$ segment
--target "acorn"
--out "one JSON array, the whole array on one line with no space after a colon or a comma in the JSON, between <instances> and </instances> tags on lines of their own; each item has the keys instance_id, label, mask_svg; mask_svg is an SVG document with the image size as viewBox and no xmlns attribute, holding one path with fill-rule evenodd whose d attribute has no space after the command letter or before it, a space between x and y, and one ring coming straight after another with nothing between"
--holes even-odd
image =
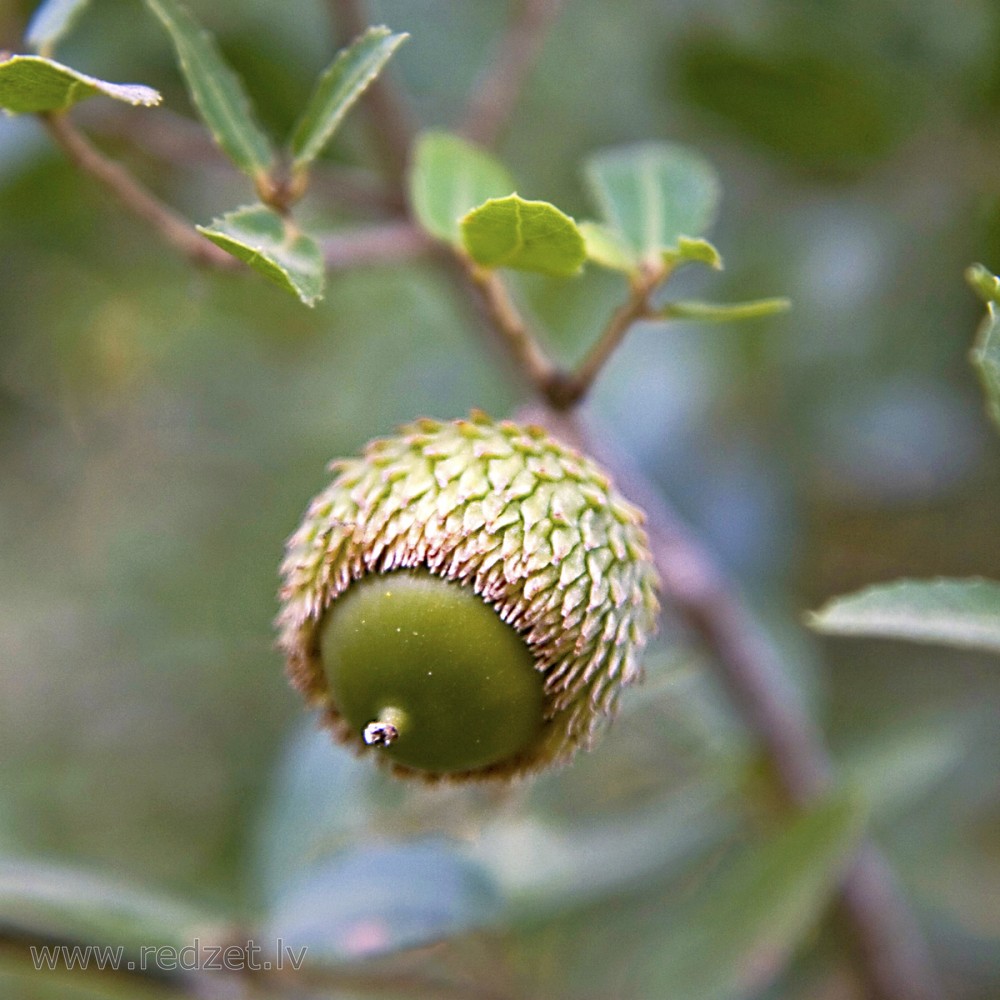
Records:
<instances>
[{"instance_id":1,"label":"acorn","mask_svg":"<svg viewBox=\"0 0 1000 1000\"><path fill-rule=\"evenodd\" d=\"M621 690L641 676L641 653L656 624L658 582L639 510L616 491L607 475L590 459L550 438L542 428L495 421L476 411L467 419L443 422L424 418L368 445L361 457L334 461L332 483L315 498L286 548L278 625L290 679L341 742L375 754L399 774L431 780L509 778L566 761L579 747L590 747L603 721L613 716Z\"/></svg>"}]
</instances>

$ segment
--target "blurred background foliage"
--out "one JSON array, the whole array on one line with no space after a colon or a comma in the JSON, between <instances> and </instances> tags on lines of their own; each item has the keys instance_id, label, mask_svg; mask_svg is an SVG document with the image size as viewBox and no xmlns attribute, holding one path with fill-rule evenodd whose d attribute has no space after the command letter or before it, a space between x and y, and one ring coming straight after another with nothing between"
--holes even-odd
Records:
<instances>
[{"instance_id":1,"label":"blurred background foliage","mask_svg":"<svg viewBox=\"0 0 1000 1000\"><path fill-rule=\"evenodd\" d=\"M331 275L325 300L312 312L255 277L194 271L62 159L33 120L0 119L0 852L58 858L193 899L211 912L269 913L275 931L310 936L309 907L337 901L345 926L314 942L336 958L486 924L503 946L473 938L434 960L491 971L493 984L531 982L539 995L618 996L622 940L668 934L670 915L656 901L680 898L761 820L751 750L700 655L669 629L649 656L649 687L632 694L601 751L509 797L400 788L312 734L272 647L277 565L284 539L325 477L324 464L416 415L511 414L524 396L445 277L428 262ZM988 0L620 0L570 0L500 150L524 194L589 216L577 168L584 153L621 142L664 137L696 147L719 168L725 200L714 240L728 263L723 276L682 272L671 290L725 300L781 293L795 302L791 315L735 327L642 323L599 382L589 410L649 472L729 568L785 653L789 682L825 725L839 759L875 799L876 821L956 997L989 998L1000 992L1000 676L989 656L880 641L822 640L801 632L800 614L830 595L896 576L1000 576L1000 457L967 356L981 308L961 280L971 260L1000 267L1000 7ZM90 8L59 57L82 71L160 88L166 107L151 112L89 102L77 120L195 223L250 200L249 186L196 141L181 168L154 155L157 115L182 139L190 109L166 38L139 3L105 0ZM334 46L327 12L318 0L191 0L242 74L266 124L285 134ZM381 0L371 18L412 35L391 65L425 124L451 126L504 21L505 3ZM590 273L584 280L522 278L516 285L562 359L578 359L623 292L619 279ZM396 863L386 831L414 836L447 900L386 936L360 934L350 906ZM767 996L849 996L829 955L811 947ZM342 858L326 902L289 890L303 856ZM361 114L351 116L328 157L362 171L373 161ZM358 205L325 197L318 183L302 210L322 232L365 215ZM0 47L18 52L32 2L9 0L0 8ZM445 837L462 839L464 854L435 853ZM347 843L389 855L340 857Z\"/></svg>"}]
</instances>

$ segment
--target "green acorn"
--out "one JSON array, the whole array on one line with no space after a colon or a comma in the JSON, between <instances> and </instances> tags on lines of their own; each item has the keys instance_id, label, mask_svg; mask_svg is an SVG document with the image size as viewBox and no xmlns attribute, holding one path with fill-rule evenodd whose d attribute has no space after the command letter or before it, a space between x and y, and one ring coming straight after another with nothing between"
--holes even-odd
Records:
<instances>
[{"instance_id":1,"label":"green acorn","mask_svg":"<svg viewBox=\"0 0 1000 1000\"><path fill-rule=\"evenodd\" d=\"M430 779L511 777L568 759L578 747L590 745L602 719L612 715L621 689L639 677L641 652L656 623L658 583L638 509L624 500L593 461L549 438L544 431L475 414L452 423L423 419L367 446L362 457L333 462L334 482L314 499L286 550L278 625L291 679L342 742L377 752L397 773Z\"/></svg>"}]
</instances>

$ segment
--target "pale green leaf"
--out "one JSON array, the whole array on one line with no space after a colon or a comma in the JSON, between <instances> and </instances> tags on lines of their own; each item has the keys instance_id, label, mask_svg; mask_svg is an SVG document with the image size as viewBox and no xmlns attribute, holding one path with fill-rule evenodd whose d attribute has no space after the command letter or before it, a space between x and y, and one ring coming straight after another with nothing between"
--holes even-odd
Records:
<instances>
[{"instance_id":1,"label":"pale green leaf","mask_svg":"<svg viewBox=\"0 0 1000 1000\"><path fill-rule=\"evenodd\" d=\"M310 306L322 297L325 279L322 253L315 240L297 230L292 223L263 205L254 205L241 208L213 221L209 227L196 227L210 240Z\"/></svg>"},{"instance_id":2,"label":"pale green leaf","mask_svg":"<svg viewBox=\"0 0 1000 1000\"><path fill-rule=\"evenodd\" d=\"M694 320L713 322L726 322L760 318L782 313L791 309L791 302L785 298L768 298L738 303L720 304L697 301L678 301L667 303L656 312L660 318Z\"/></svg>"},{"instance_id":3,"label":"pale green leaf","mask_svg":"<svg viewBox=\"0 0 1000 1000\"><path fill-rule=\"evenodd\" d=\"M163 24L170 36L178 56L179 64L193 102L217 143L240 170L256 180L262 178L270 168L273 157L268 140L254 119L250 101L239 78L225 61L212 35L201 27L183 5L174 0L146 0L147 5Z\"/></svg>"},{"instance_id":4,"label":"pale green leaf","mask_svg":"<svg viewBox=\"0 0 1000 1000\"><path fill-rule=\"evenodd\" d=\"M301 875L286 886L265 922L264 940L279 941L295 952L305 949L310 965L358 960L424 945L491 924L499 918L503 904L496 886L481 866L465 857L460 844L439 836L405 840L364 843L322 857L304 869Z\"/></svg>"},{"instance_id":5,"label":"pale green leaf","mask_svg":"<svg viewBox=\"0 0 1000 1000\"><path fill-rule=\"evenodd\" d=\"M1000 583L974 578L970 579L904 580L870 587L854 594L834 599L807 618L808 625L821 632L844 635L888 637L974 648L1000 652Z\"/></svg>"},{"instance_id":6,"label":"pale green leaf","mask_svg":"<svg viewBox=\"0 0 1000 1000\"><path fill-rule=\"evenodd\" d=\"M577 273L586 259L584 239L574 220L547 202L525 200L514 194L504 198L490 199L467 214L461 221L461 235L464 248L473 260L488 268L504 267L557 276L569 276Z\"/></svg>"},{"instance_id":7,"label":"pale green leaf","mask_svg":"<svg viewBox=\"0 0 1000 1000\"><path fill-rule=\"evenodd\" d=\"M888 820L922 799L959 765L968 752L972 719L949 716L941 718L920 718L886 732L880 731L869 737L863 745L851 747L845 754L839 770L843 779L849 786L857 789L871 805L873 819Z\"/></svg>"},{"instance_id":8,"label":"pale green leaf","mask_svg":"<svg viewBox=\"0 0 1000 1000\"><path fill-rule=\"evenodd\" d=\"M26 43L41 54L49 55L60 40L68 34L90 0L46 0L37 8L28 25L25 36Z\"/></svg>"},{"instance_id":9,"label":"pale green leaf","mask_svg":"<svg viewBox=\"0 0 1000 1000\"><path fill-rule=\"evenodd\" d=\"M590 221L578 222L578 228L583 236L588 259L602 267L630 274L638 271L640 260L638 256L617 231L606 225Z\"/></svg>"},{"instance_id":10,"label":"pale green leaf","mask_svg":"<svg viewBox=\"0 0 1000 1000\"><path fill-rule=\"evenodd\" d=\"M723 270L723 261L721 255L715 246L707 240L698 238L691 238L682 236L678 239L676 247L663 251L662 256L664 263L673 268L686 263L699 263L704 264L716 270Z\"/></svg>"},{"instance_id":11,"label":"pale green leaf","mask_svg":"<svg viewBox=\"0 0 1000 1000\"><path fill-rule=\"evenodd\" d=\"M751 848L729 869L719 874L691 904L662 940L638 963L635 995L654 997L682 996L687 1000L733 1000L751 995L772 981L799 944L809 936L826 907L860 836L864 812L854 800L838 797L811 809L760 845Z\"/></svg>"},{"instance_id":12,"label":"pale green leaf","mask_svg":"<svg viewBox=\"0 0 1000 1000\"><path fill-rule=\"evenodd\" d=\"M207 924L208 918L203 911L136 886L122 883L85 870L24 858L0 857L0 925L16 927L48 938L82 940L130 948L191 945L193 932Z\"/></svg>"},{"instance_id":13,"label":"pale green leaf","mask_svg":"<svg viewBox=\"0 0 1000 1000\"><path fill-rule=\"evenodd\" d=\"M460 221L474 208L493 198L503 197L514 191L514 184L505 167L481 149L450 133L431 131L421 135L416 142L409 177L410 200L416 218L431 235L457 246L461 246Z\"/></svg>"},{"instance_id":14,"label":"pale green leaf","mask_svg":"<svg viewBox=\"0 0 1000 1000\"><path fill-rule=\"evenodd\" d=\"M39 56L15 55L0 63L0 107L11 114L61 111L86 98L100 94L134 105L154 106L160 103L159 92L143 85L109 83L83 74L52 60Z\"/></svg>"},{"instance_id":15,"label":"pale green leaf","mask_svg":"<svg viewBox=\"0 0 1000 1000\"><path fill-rule=\"evenodd\" d=\"M981 264L975 264L966 269L965 275L967 282L985 303L1000 302L1000 279Z\"/></svg>"},{"instance_id":16,"label":"pale green leaf","mask_svg":"<svg viewBox=\"0 0 1000 1000\"><path fill-rule=\"evenodd\" d=\"M1000 303L1000 280L981 265L976 265L967 271L967 278L972 286L986 302L987 314L981 325L970 357L983 385L987 400L987 409L996 425L1000 428Z\"/></svg>"},{"instance_id":17,"label":"pale green leaf","mask_svg":"<svg viewBox=\"0 0 1000 1000\"><path fill-rule=\"evenodd\" d=\"M726 810L737 790L735 781L703 781L671 792L642 807L616 810L611 816L570 823L544 814L542 810L497 815L484 825L475 842L469 845L468 851L498 880L513 909L520 915L548 913L622 892L626 887L638 885L672 865L681 866L707 844L732 835L734 822ZM534 797L544 803L544 788Z\"/></svg>"},{"instance_id":18,"label":"pale green leaf","mask_svg":"<svg viewBox=\"0 0 1000 1000\"><path fill-rule=\"evenodd\" d=\"M339 53L320 78L307 106L293 132L290 145L293 157L293 169L301 171L315 159L330 140L346 114L376 77L401 43L408 38L408 34L393 34L384 26L370 28Z\"/></svg>"},{"instance_id":19,"label":"pale green leaf","mask_svg":"<svg viewBox=\"0 0 1000 1000\"><path fill-rule=\"evenodd\" d=\"M713 168L699 156L681 147L664 143L649 143L603 151L590 157L586 164L585 175L594 197L606 221L636 253L645 258L659 257L664 251L677 248L681 237L698 238L710 227L715 218L719 197L719 186Z\"/></svg>"}]
</instances>

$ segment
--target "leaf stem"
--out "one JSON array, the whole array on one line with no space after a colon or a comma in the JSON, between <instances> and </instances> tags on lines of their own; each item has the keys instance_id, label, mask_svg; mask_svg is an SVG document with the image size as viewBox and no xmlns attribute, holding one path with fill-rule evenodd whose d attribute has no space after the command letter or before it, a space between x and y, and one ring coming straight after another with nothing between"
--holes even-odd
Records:
<instances>
[{"instance_id":1,"label":"leaf stem","mask_svg":"<svg viewBox=\"0 0 1000 1000\"><path fill-rule=\"evenodd\" d=\"M184 219L147 189L121 164L106 157L78 130L64 113L39 115L39 117L56 143L77 167L97 180L122 204L140 219L151 225L165 241L194 263L224 269L236 269L241 266L238 261L203 237Z\"/></svg>"},{"instance_id":2,"label":"leaf stem","mask_svg":"<svg viewBox=\"0 0 1000 1000\"><path fill-rule=\"evenodd\" d=\"M117 107L111 111L83 105L77 115L91 132L119 140L127 140L150 154L186 170L209 168L232 177L232 165L201 127L193 121L161 107L155 116L119 114ZM405 203L400 195L389 191L373 171L323 162L313 165L310 175L310 190L353 209L361 208L381 214L400 215Z\"/></svg>"},{"instance_id":3,"label":"leaf stem","mask_svg":"<svg viewBox=\"0 0 1000 1000\"><path fill-rule=\"evenodd\" d=\"M459 131L469 140L488 147L496 144L509 123L528 77L534 68L542 51L548 31L562 10L564 0L519 0L513 6L513 12L498 45L495 56L482 74L465 107Z\"/></svg>"}]
</instances>

